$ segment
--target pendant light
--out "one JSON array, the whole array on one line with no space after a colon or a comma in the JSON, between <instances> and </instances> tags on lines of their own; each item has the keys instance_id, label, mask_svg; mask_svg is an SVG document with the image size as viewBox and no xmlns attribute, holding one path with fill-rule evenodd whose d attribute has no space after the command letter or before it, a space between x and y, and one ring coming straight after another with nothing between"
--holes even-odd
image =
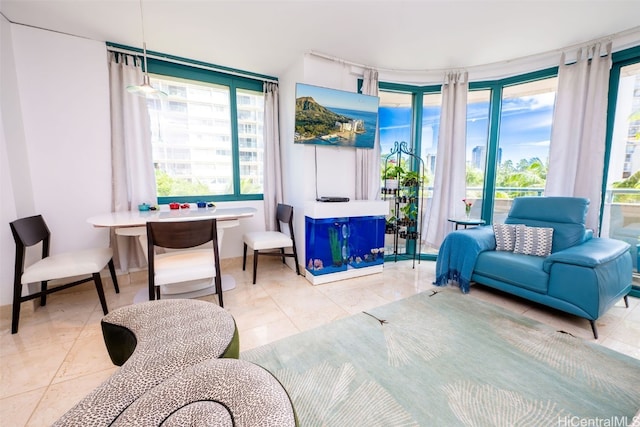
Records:
<instances>
[{"instance_id":1,"label":"pendant light","mask_svg":"<svg viewBox=\"0 0 640 427\"><path fill-rule=\"evenodd\" d=\"M143 81L141 85L132 85L127 87L126 90L130 93L132 93L142 97L151 98L167 97L168 95L164 92L153 87L150 83L150 79L148 73L147 61L146 44L144 28L144 21L142 4L142 0L140 0L140 10L143 45L143 54L144 70Z\"/></svg>"}]
</instances>

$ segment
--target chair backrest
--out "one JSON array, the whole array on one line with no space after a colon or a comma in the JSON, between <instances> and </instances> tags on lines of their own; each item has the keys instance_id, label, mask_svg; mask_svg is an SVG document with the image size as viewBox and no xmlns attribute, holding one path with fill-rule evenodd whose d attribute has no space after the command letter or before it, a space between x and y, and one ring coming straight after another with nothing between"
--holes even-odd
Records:
<instances>
[{"instance_id":1,"label":"chair backrest","mask_svg":"<svg viewBox=\"0 0 640 427\"><path fill-rule=\"evenodd\" d=\"M50 231L41 215L34 216L18 219L10 223L10 226L14 240L16 244L15 267L14 275L15 281L19 281L24 270L24 266L26 254L26 248L42 242L42 258L49 257L50 239Z\"/></svg>"},{"instance_id":2,"label":"chair backrest","mask_svg":"<svg viewBox=\"0 0 640 427\"><path fill-rule=\"evenodd\" d=\"M149 280L149 299L153 300L155 296L160 297L160 288L155 286L156 263L155 258L155 246L172 249L186 249L196 247L211 241L213 249L212 256L214 264L216 292L218 296L220 306L223 306L219 258L219 249L217 233L217 223L216 219L207 219L203 220L196 220L147 222L146 226L147 230L148 266Z\"/></svg>"},{"instance_id":3,"label":"chair backrest","mask_svg":"<svg viewBox=\"0 0 640 427\"><path fill-rule=\"evenodd\" d=\"M289 205L283 204L278 204L277 207L276 216L277 230L281 232L281 224L283 223L288 225L291 238L294 239L293 228L293 207Z\"/></svg>"},{"instance_id":4,"label":"chair backrest","mask_svg":"<svg viewBox=\"0 0 640 427\"><path fill-rule=\"evenodd\" d=\"M32 246L42 241L48 242L50 238L50 231L41 215L36 215L34 216L18 219L10 223L10 227L16 244L26 247Z\"/></svg>"},{"instance_id":5,"label":"chair backrest","mask_svg":"<svg viewBox=\"0 0 640 427\"><path fill-rule=\"evenodd\" d=\"M210 241L214 241L214 248L217 257L218 246L217 243L217 224L216 219L207 219L205 220L181 221L169 221L147 222L147 240L149 253L151 255L155 246L174 249L185 249L199 246Z\"/></svg>"},{"instance_id":6,"label":"chair backrest","mask_svg":"<svg viewBox=\"0 0 640 427\"><path fill-rule=\"evenodd\" d=\"M506 224L524 224L531 227L549 227L554 229L553 235L552 252L559 251L583 243L588 235L585 225L586 216L589 205L589 200L585 198L573 197L519 197L514 199L508 216L505 221Z\"/></svg>"}]
</instances>

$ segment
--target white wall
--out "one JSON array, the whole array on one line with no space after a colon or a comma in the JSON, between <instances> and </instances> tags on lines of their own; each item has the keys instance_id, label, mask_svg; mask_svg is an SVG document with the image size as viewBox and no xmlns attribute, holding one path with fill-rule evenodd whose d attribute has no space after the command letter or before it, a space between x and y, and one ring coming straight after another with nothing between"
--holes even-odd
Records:
<instances>
[{"instance_id":1,"label":"white wall","mask_svg":"<svg viewBox=\"0 0 640 427\"><path fill-rule=\"evenodd\" d=\"M284 202L294 206L294 222L299 261L303 268L305 264L305 249L304 204L316 200L316 189L318 196L341 196L355 199L355 150L347 147L331 147L295 144L294 139L295 117L295 84L301 83L354 92L357 90L357 79L363 76L351 72L351 67L317 58L306 54L299 62L289 67L286 74L279 77L280 111L280 138L283 168L284 194Z\"/></svg>"}]
</instances>

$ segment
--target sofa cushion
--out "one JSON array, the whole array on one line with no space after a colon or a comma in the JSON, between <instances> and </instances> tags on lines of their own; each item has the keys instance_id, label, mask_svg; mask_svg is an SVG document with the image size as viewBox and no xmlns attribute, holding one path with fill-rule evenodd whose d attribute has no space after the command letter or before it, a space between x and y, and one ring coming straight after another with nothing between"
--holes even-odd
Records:
<instances>
[{"instance_id":1,"label":"sofa cushion","mask_svg":"<svg viewBox=\"0 0 640 427\"><path fill-rule=\"evenodd\" d=\"M553 232L554 228L538 227L530 227L522 225L517 225L515 228L516 240L514 250L515 253L545 257L550 255L552 247Z\"/></svg>"},{"instance_id":2,"label":"sofa cushion","mask_svg":"<svg viewBox=\"0 0 640 427\"><path fill-rule=\"evenodd\" d=\"M473 272L474 275L480 275L540 293L546 294L547 290L549 275L543 271L543 266L544 258L540 257L509 252L501 251L486 251L479 254Z\"/></svg>"},{"instance_id":3,"label":"sofa cushion","mask_svg":"<svg viewBox=\"0 0 640 427\"><path fill-rule=\"evenodd\" d=\"M496 244L496 251L507 251L511 252L514 251L516 240L516 226L507 224L493 224L493 228L495 236Z\"/></svg>"},{"instance_id":4,"label":"sofa cushion","mask_svg":"<svg viewBox=\"0 0 640 427\"><path fill-rule=\"evenodd\" d=\"M508 216L505 220L505 224L522 224L532 227L549 227L554 229L554 236L552 246L552 253L580 244L588 239L585 223L586 214L589 206L589 200L584 198L570 197L519 197L514 200Z\"/></svg>"}]
</instances>

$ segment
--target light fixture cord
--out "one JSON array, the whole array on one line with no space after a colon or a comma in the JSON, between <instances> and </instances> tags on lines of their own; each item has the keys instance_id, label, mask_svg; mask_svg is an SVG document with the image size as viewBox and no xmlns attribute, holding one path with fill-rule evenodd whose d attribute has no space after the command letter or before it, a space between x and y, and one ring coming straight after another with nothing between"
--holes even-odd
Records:
<instances>
[{"instance_id":1,"label":"light fixture cord","mask_svg":"<svg viewBox=\"0 0 640 427\"><path fill-rule=\"evenodd\" d=\"M149 83L148 70L147 65L146 42L144 24L144 18L143 11L142 0L139 1L141 20L142 35L143 43L143 58L144 64L145 82L143 83Z\"/></svg>"}]
</instances>

